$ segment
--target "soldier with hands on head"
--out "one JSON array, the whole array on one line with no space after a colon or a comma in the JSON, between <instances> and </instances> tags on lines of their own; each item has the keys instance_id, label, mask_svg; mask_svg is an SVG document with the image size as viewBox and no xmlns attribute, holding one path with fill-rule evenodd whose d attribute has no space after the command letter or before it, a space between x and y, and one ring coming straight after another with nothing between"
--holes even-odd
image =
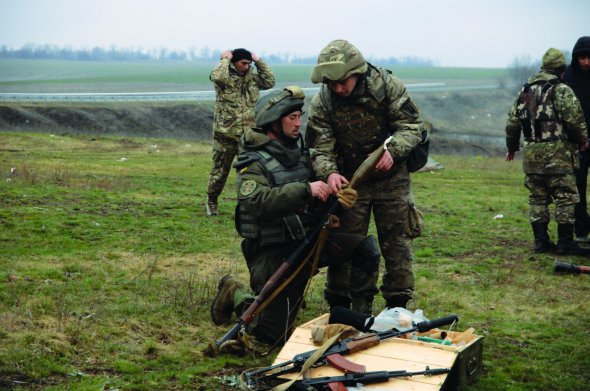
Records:
<instances>
[{"instance_id":1,"label":"soldier with hands on head","mask_svg":"<svg viewBox=\"0 0 590 391\"><path fill-rule=\"evenodd\" d=\"M272 275L289 255L302 243L308 234L320 223L331 190L325 182L316 179L312 169L308 151L301 140L300 131L304 94L301 88L295 86L265 95L256 105L256 128L245 131L240 142L240 153L234 166L237 171L238 204L235 211L236 229L243 239L241 246L249 270L251 291L258 294ZM286 341L290 333L298 311L302 303L306 285L314 272L310 261L239 335L238 340L228 341L219 347L222 351L232 347L263 351L276 344ZM339 262L342 257L357 258L357 263L378 264L379 256L375 240L371 237L355 235L339 235L336 228L330 229L319 267L328 262ZM232 276L225 276L219 282L217 295L211 304L211 314L213 322L218 325L230 323L234 312L239 318L256 297ZM343 207L351 207L356 199L356 192L351 188L338 193L338 200Z\"/></svg>"},{"instance_id":2,"label":"soldier with hands on head","mask_svg":"<svg viewBox=\"0 0 590 391\"><path fill-rule=\"evenodd\" d=\"M407 92L401 80L385 69L375 67L366 61L358 49L345 40L335 40L323 48L312 71L311 82L323 84L319 92L312 100L308 120L307 133L314 169L317 175L328 182L331 193L335 194L348 183L352 175L366 157L390 136L391 140L372 177L358 188L358 200L352 209L343 212L340 216L341 230L366 236L372 213L374 218L385 269L380 289L388 308L404 307L412 297L414 289L412 235L408 233L409 215L414 209L411 181L406 162L408 155L420 142L422 122L417 107ZM330 304L344 306L359 312L371 313L373 297L377 291L378 269L358 269L352 262L329 266L325 297Z\"/></svg>"},{"instance_id":3,"label":"soldier with hands on head","mask_svg":"<svg viewBox=\"0 0 590 391\"><path fill-rule=\"evenodd\" d=\"M210 79L214 84L216 95L213 129L213 149L212 158L213 162L207 187L206 214L210 216L218 214L218 199L225 185L233 161L238 151L238 140L245 130L254 127L254 107L260 95L260 90L266 90L272 88L275 84L275 77L269 66L255 54L243 48L224 51L218 64L210 75ZM251 65L255 63L255 68Z\"/></svg>"},{"instance_id":4,"label":"soldier with hands on head","mask_svg":"<svg viewBox=\"0 0 590 391\"><path fill-rule=\"evenodd\" d=\"M573 48L571 64L567 66L564 78L565 82L571 87L580 102L584 115L587 129L590 129L590 36L584 36L579 38ZM588 171L590 164L590 150L579 151L580 167L574 170L578 192L580 197L580 201L575 208L575 234L578 239L583 240L588 240L588 234L590 234L590 217L587 210L587 191Z\"/></svg>"},{"instance_id":5,"label":"soldier with hands on head","mask_svg":"<svg viewBox=\"0 0 590 391\"><path fill-rule=\"evenodd\" d=\"M513 161L516 152L520 150L521 133L524 137L523 160L523 170L525 174L525 185L529 190L529 218L534 236L534 252L541 253L556 251L560 254L582 255L589 254L590 250L583 249L573 240L574 228L574 207L580 200L573 171L578 165L578 150L588 150L588 138L586 125L580 104L572 89L562 82L562 77L566 67L565 57L561 51L551 47L542 57L541 71L531 76L521 89L517 98L508 114L506 128L507 161ZM555 201L555 219L557 223L558 242L556 246L550 239L548 227L550 220L549 204Z\"/></svg>"}]
</instances>

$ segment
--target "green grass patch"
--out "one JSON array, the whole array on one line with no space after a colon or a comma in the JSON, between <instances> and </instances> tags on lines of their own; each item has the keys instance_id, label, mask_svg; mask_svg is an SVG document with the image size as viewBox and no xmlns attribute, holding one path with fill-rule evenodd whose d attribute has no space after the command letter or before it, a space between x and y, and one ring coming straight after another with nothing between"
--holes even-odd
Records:
<instances>
[{"instance_id":1,"label":"green grass patch","mask_svg":"<svg viewBox=\"0 0 590 391\"><path fill-rule=\"evenodd\" d=\"M246 282L247 269L240 252L240 241L233 226L233 211L236 204L233 173L221 198L220 217L204 217L205 190L210 166L210 145L163 139L75 136L0 132L0 388L63 390L140 390L169 389L231 390L234 377L246 368L270 364L274 356L262 357L207 356L202 351L228 329L214 326L208 317L218 278L229 272ZM416 295L409 308L421 308L430 319L453 313L459 314L459 330L474 326L476 334L484 335L484 373L470 390L584 390L590 382L588 326L590 308L585 301L590 288L588 276L555 276L552 272L554 257L531 253L532 235L527 219L527 195L519 162L506 163L501 157L435 156L446 168L413 176L415 199L426 218L425 235L415 241ZM300 323L320 315L328 309L321 295L326 276L323 269L313 280ZM571 257L563 260L588 265L588 259ZM383 308L383 299L377 298L375 312Z\"/></svg>"}]
</instances>

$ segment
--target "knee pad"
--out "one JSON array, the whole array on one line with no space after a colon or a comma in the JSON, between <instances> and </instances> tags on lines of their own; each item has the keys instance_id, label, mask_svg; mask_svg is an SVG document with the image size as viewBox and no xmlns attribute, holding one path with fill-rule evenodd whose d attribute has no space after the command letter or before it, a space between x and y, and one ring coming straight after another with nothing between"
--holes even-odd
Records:
<instances>
[{"instance_id":1,"label":"knee pad","mask_svg":"<svg viewBox=\"0 0 590 391\"><path fill-rule=\"evenodd\" d=\"M380 258L381 255L377 241L373 236L368 236L360 242L354 252L352 260L352 265L369 273L375 272L378 270Z\"/></svg>"}]
</instances>

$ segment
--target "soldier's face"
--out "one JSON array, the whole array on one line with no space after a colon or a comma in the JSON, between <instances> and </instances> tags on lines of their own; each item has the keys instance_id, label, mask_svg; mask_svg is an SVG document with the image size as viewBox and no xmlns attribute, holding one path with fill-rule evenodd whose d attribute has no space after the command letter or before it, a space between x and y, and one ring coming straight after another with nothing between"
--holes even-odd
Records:
<instances>
[{"instance_id":1,"label":"soldier's face","mask_svg":"<svg viewBox=\"0 0 590 391\"><path fill-rule=\"evenodd\" d=\"M355 87L358 79L358 75L353 75L346 79L339 81L333 82L329 82L328 85L331 90L338 95L342 97L347 97L351 94Z\"/></svg>"},{"instance_id":2,"label":"soldier's face","mask_svg":"<svg viewBox=\"0 0 590 391\"><path fill-rule=\"evenodd\" d=\"M590 55L586 54L582 54L577 57L577 60L580 67L584 72L586 72L590 71Z\"/></svg>"},{"instance_id":3,"label":"soldier's face","mask_svg":"<svg viewBox=\"0 0 590 391\"><path fill-rule=\"evenodd\" d=\"M282 129L284 136L290 139L298 139L300 133L299 132L301 125L301 121L302 111L296 111L282 118L281 119L281 123Z\"/></svg>"},{"instance_id":4,"label":"soldier's face","mask_svg":"<svg viewBox=\"0 0 590 391\"><path fill-rule=\"evenodd\" d=\"M250 67L251 63L252 62L246 59L244 59L234 63L235 66L237 70L241 75L245 75L248 71Z\"/></svg>"}]
</instances>

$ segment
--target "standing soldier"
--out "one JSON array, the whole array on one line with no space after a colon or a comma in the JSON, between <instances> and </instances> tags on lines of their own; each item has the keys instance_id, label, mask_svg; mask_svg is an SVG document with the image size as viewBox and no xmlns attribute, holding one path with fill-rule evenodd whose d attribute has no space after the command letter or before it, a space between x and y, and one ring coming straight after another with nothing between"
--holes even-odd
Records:
<instances>
[{"instance_id":1,"label":"standing soldier","mask_svg":"<svg viewBox=\"0 0 590 391\"><path fill-rule=\"evenodd\" d=\"M590 129L590 36L584 36L579 38L573 48L571 64L566 69L564 80L573 90L580 102L585 118L587 129ZM577 188L580 196L580 201L575 208L575 235L580 240L585 239L587 242L590 231L590 217L587 210L587 180L590 163L590 151L580 151L580 167L573 170L576 177Z\"/></svg>"},{"instance_id":2,"label":"standing soldier","mask_svg":"<svg viewBox=\"0 0 590 391\"><path fill-rule=\"evenodd\" d=\"M213 128L213 149L212 158L213 162L207 188L206 215L210 216L218 214L218 198L224 187L231 168L232 162L238 151L238 141L245 129L254 127L254 107L260 95L260 91L272 88L275 83L275 78L269 66L260 58L246 49L241 48L232 50L223 51L220 61L209 77L214 84L216 93L216 101ZM256 66L256 70L250 65L254 62Z\"/></svg>"},{"instance_id":3,"label":"standing soldier","mask_svg":"<svg viewBox=\"0 0 590 391\"><path fill-rule=\"evenodd\" d=\"M388 137L392 136L387 148L372 177L358 188L358 199L354 207L341 215L341 230L366 236L372 212L375 220L381 252L385 262L385 271L380 288L388 308L405 306L412 297L414 289L412 238L416 236L408 233L409 217L414 208L410 177L406 162L409 153L421 140L421 121L418 109L408 94L402 81L387 71L369 64L358 49L345 40L336 40L331 42L322 50L312 71L311 82L324 84L312 101L308 121L307 132L315 173L326 180L333 194L346 185L353 174L369 153L384 143ZM377 289L378 270L359 270L351 262L329 266L325 298L332 305L341 305L359 312L371 313L374 293Z\"/></svg>"},{"instance_id":4,"label":"standing soldier","mask_svg":"<svg viewBox=\"0 0 590 391\"><path fill-rule=\"evenodd\" d=\"M241 246L250 274L250 287L257 295L287 257L291 255L319 222L331 190L325 182L315 179L307 149L299 144L302 109L304 102L304 93L300 87L294 86L275 93L270 93L259 100L256 106L256 128L245 131L240 142L240 153L234 166L237 170L238 205L236 209L236 229L243 239ZM250 348L256 351L265 350L268 346L285 341L292 329L307 283L313 272L309 261L278 294L237 339L219 347L223 350ZM355 264L369 265L374 269L379 262L379 253L374 238L358 235L340 234L336 228L330 228L322 256L322 263L340 262L342 258L352 259ZM233 313L241 315L255 299L237 279L226 275L219 281L217 294L211 305L211 316L214 323L218 325L229 323ZM344 189L336 195L342 207L351 207L357 198L354 189Z\"/></svg>"},{"instance_id":5,"label":"standing soldier","mask_svg":"<svg viewBox=\"0 0 590 391\"><path fill-rule=\"evenodd\" d=\"M581 248L573 239L574 227L574 207L580 201L573 172L574 168L578 166L578 148L586 151L588 147L586 126L580 104L571 88L560 81L566 66L565 57L559 49L550 48L543 56L541 71L531 76L522 88L512 108L508 114L506 129L507 161L512 161L516 152L520 149L520 134L524 134L523 167L525 175L525 185L529 190L530 219L534 236L534 251L538 253L556 251L561 254L586 255L589 251ZM558 225L558 239L557 246L549 239L548 226L550 219L549 204L555 200L555 219Z\"/></svg>"}]
</instances>

